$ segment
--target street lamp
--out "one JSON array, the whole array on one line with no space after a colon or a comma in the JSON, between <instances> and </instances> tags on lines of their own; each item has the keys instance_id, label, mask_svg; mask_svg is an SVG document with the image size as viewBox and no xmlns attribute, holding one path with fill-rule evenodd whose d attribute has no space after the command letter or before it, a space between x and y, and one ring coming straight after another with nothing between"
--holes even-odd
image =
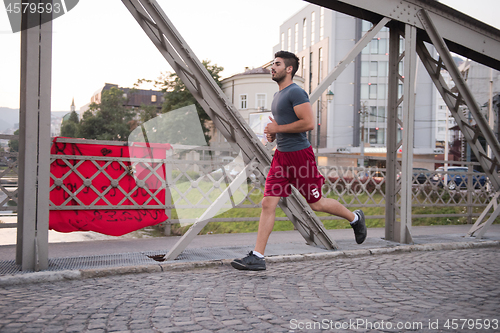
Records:
<instances>
[{"instance_id":1,"label":"street lamp","mask_svg":"<svg viewBox=\"0 0 500 333\"><path fill-rule=\"evenodd\" d=\"M360 149L361 147L360 159L358 160L358 164L362 167L364 167L364 161L365 131L365 118L368 114L367 107L367 102L365 101L361 103L362 107L360 111L357 112L360 114L361 124L361 140Z\"/></svg>"},{"instance_id":2,"label":"street lamp","mask_svg":"<svg viewBox=\"0 0 500 333\"><path fill-rule=\"evenodd\" d=\"M321 117L321 111L324 107L325 106L322 101L321 103L321 107L318 107L317 110L317 128L316 147L316 158L318 155L319 148L320 142L320 137ZM329 90L326 95L327 99L327 103L326 106L327 106L329 102L333 100L334 94L331 90Z\"/></svg>"}]
</instances>

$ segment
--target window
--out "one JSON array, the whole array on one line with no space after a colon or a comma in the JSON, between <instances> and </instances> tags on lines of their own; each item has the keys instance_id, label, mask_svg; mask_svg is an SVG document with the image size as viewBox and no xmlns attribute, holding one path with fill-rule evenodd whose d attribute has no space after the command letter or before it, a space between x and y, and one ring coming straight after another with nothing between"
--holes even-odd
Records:
<instances>
[{"instance_id":1,"label":"window","mask_svg":"<svg viewBox=\"0 0 500 333\"><path fill-rule=\"evenodd\" d=\"M383 55L388 54L388 39L381 38L379 41L379 48L378 53Z\"/></svg>"},{"instance_id":2,"label":"window","mask_svg":"<svg viewBox=\"0 0 500 333\"><path fill-rule=\"evenodd\" d=\"M378 122L381 123L385 123L386 121L386 117L385 110L386 110L385 106L379 106L378 109Z\"/></svg>"},{"instance_id":3,"label":"window","mask_svg":"<svg viewBox=\"0 0 500 333\"><path fill-rule=\"evenodd\" d=\"M378 64L378 68L379 76L387 77L388 75L388 62L386 61L379 61Z\"/></svg>"},{"instance_id":4,"label":"window","mask_svg":"<svg viewBox=\"0 0 500 333\"><path fill-rule=\"evenodd\" d=\"M377 144L385 144L385 129L380 128L377 130L376 128L377 136Z\"/></svg>"},{"instance_id":5,"label":"window","mask_svg":"<svg viewBox=\"0 0 500 333\"><path fill-rule=\"evenodd\" d=\"M377 129L373 128L370 128L369 131L369 143L372 144L377 144Z\"/></svg>"},{"instance_id":6,"label":"window","mask_svg":"<svg viewBox=\"0 0 500 333\"><path fill-rule=\"evenodd\" d=\"M306 72L305 61L305 57L302 57L302 62L301 60L302 65L301 74L302 78L306 79L305 78Z\"/></svg>"},{"instance_id":7,"label":"window","mask_svg":"<svg viewBox=\"0 0 500 333\"><path fill-rule=\"evenodd\" d=\"M314 45L315 41L315 12L312 12L311 15L311 46Z\"/></svg>"},{"instance_id":8,"label":"window","mask_svg":"<svg viewBox=\"0 0 500 333\"><path fill-rule=\"evenodd\" d=\"M364 77L368 77L369 75L369 62L365 61L362 61L361 64L361 76Z\"/></svg>"},{"instance_id":9,"label":"window","mask_svg":"<svg viewBox=\"0 0 500 333\"><path fill-rule=\"evenodd\" d=\"M266 94L257 94L256 97L257 105L257 109L262 110L266 109Z\"/></svg>"},{"instance_id":10,"label":"window","mask_svg":"<svg viewBox=\"0 0 500 333\"><path fill-rule=\"evenodd\" d=\"M361 91L360 93L361 99L365 100L368 99L369 95L369 88L368 84L361 84Z\"/></svg>"},{"instance_id":11,"label":"window","mask_svg":"<svg viewBox=\"0 0 500 333\"><path fill-rule=\"evenodd\" d=\"M298 32L299 30L298 23L295 24L295 28L294 45L295 43L294 49L295 53L298 53L298 39L299 41Z\"/></svg>"},{"instance_id":12,"label":"window","mask_svg":"<svg viewBox=\"0 0 500 333\"><path fill-rule=\"evenodd\" d=\"M281 50L285 50L285 44L284 46L285 42L285 37L283 32L281 35Z\"/></svg>"},{"instance_id":13,"label":"window","mask_svg":"<svg viewBox=\"0 0 500 333\"><path fill-rule=\"evenodd\" d=\"M313 52L310 52L309 61L309 88L308 92L310 95L312 91L312 87L313 69Z\"/></svg>"},{"instance_id":14,"label":"window","mask_svg":"<svg viewBox=\"0 0 500 333\"><path fill-rule=\"evenodd\" d=\"M371 46L370 53L373 54L378 54L379 42L379 40L377 39L372 39L372 41L370 43L370 48Z\"/></svg>"},{"instance_id":15,"label":"window","mask_svg":"<svg viewBox=\"0 0 500 333\"><path fill-rule=\"evenodd\" d=\"M304 50L306 49L307 41L307 20L305 17L303 20L303 40L302 49Z\"/></svg>"},{"instance_id":16,"label":"window","mask_svg":"<svg viewBox=\"0 0 500 333\"><path fill-rule=\"evenodd\" d=\"M324 39L324 7L321 7L320 12L320 37L319 35L320 41Z\"/></svg>"},{"instance_id":17,"label":"window","mask_svg":"<svg viewBox=\"0 0 500 333\"><path fill-rule=\"evenodd\" d=\"M371 61L370 64L370 76L374 76L374 77L378 76L378 62L376 61Z\"/></svg>"},{"instance_id":18,"label":"window","mask_svg":"<svg viewBox=\"0 0 500 333\"><path fill-rule=\"evenodd\" d=\"M369 84L369 99L377 99L377 84Z\"/></svg>"},{"instance_id":19,"label":"window","mask_svg":"<svg viewBox=\"0 0 500 333\"><path fill-rule=\"evenodd\" d=\"M155 103L156 101L157 103L157 96L156 95L152 95L151 98L151 102Z\"/></svg>"},{"instance_id":20,"label":"window","mask_svg":"<svg viewBox=\"0 0 500 333\"><path fill-rule=\"evenodd\" d=\"M319 56L318 73L318 84L320 84L323 77L323 48L319 48Z\"/></svg>"},{"instance_id":21,"label":"window","mask_svg":"<svg viewBox=\"0 0 500 333\"><path fill-rule=\"evenodd\" d=\"M370 116L369 118L370 122L376 122L377 120L377 107L375 106L371 106L370 109Z\"/></svg>"},{"instance_id":22,"label":"window","mask_svg":"<svg viewBox=\"0 0 500 333\"><path fill-rule=\"evenodd\" d=\"M247 109L247 96L246 94L244 95L240 95L240 109Z\"/></svg>"},{"instance_id":23,"label":"window","mask_svg":"<svg viewBox=\"0 0 500 333\"><path fill-rule=\"evenodd\" d=\"M386 85L384 84L378 84L378 86L377 99L379 99L383 100L387 98L386 89Z\"/></svg>"},{"instance_id":24,"label":"window","mask_svg":"<svg viewBox=\"0 0 500 333\"><path fill-rule=\"evenodd\" d=\"M288 31L288 35L287 38L288 36L287 45L287 51L290 52L291 52L291 30L289 27Z\"/></svg>"}]
</instances>

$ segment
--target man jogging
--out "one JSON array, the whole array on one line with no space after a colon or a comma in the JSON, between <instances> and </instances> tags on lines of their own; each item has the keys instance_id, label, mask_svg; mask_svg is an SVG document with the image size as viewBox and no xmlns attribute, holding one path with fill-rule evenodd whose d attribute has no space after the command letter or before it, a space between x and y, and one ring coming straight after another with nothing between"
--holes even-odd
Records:
<instances>
[{"instance_id":1,"label":"man jogging","mask_svg":"<svg viewBox=\"0 0 500 333\"><path fill-rule=\"evenodd\" d=\"M334 199L322 197L321 190L325 178L318 171L313 151L305 133L314 128L314 118L310 102L307 93L292 81L299 65L299 60L295 54L281 50L275 54L274 62L271 68L272 79L278 83L279 90L274 96L271 109L274 119L270 117L271 122L266 127L264 131L269 142L277 141L277 146L266 181L262 209L255 248L245 258L232 260L231 265L235 268L241 270L266 270L264 254L268 239L273 229L275 221L275 212L280 198L290 196L292 184L304 197L314 211L324 212L341 217L349 221L354 231L357 244L363 243L367 235L367 230L363 213L360 209L352 212Z\"/></svg>"}]
</instances>

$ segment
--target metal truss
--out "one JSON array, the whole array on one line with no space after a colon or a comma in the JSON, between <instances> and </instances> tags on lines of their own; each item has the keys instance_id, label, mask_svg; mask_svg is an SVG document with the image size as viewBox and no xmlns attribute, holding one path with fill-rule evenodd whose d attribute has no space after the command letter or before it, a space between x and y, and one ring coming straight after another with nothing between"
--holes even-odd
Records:
<instances>
[{"instance_id":1,"label":"metal truss","mask_svg":"<svg viewBox=\"0 0 500 333\"><path fill-rule=\"evenodd\" d=\"M500 161L500 144L479 109L478 105L475 100L459 70L453 61L452 56L443 39L440 35L428 13L424 10L421 10L416 14L430 38L439 55L439 59L435 60L429 53L422 40L418 42L417 52L442 97L456 121L461 131L490 181L496 193L493 199L474 226L470 230L467 235L471 236L481 229L477 237L481 238L492 223L495 218L500 212L496 204L500 187L500 178L497 172ZM453 93L451 89L447 86L441 74L441 70L447 70L456 85L457 93ZM476 124L474 128L469 121L460 109L462 103L466 104L472 117ZM490 158L478 140L480 136L484 137L492 152L492 158ZM486 214L491 208L493 204L495 208L489 220L482 224Z\"/></svg>"},{"instance_id":2,"label":"metal truss","mask_svg":"<svg viewBox=\"0 0 500 333\"><path fill-rule=\"evenodd\" d=\"M397 65L407 53L416 51L427 69L486 173L496 192L487 208L469 233L481 238L494 218L499 215L499 199L500 180L495 172L500 162L500 145L488 127L458 70L451 59L450 51L500 71L500 31L433 0L306 0L313 3L356 17L377 23L385 18L392 19L391 28L389 100L388 126L386 238L410 242L409 232L408 197L402 198L401 225L396 224L398 209L397 194L404 185L394 180L398 170L397 151L401 144L397 139L397 127L403 124L397 117L397 109L401 101L397 95L397 86L402 77L397 71ZM33 28L21 32L21 81L19 178L18 207L18 231L16 262L22 265L22 270L36 270L48 268L48 237L49 189L50 95L52 26L50 18L42 18L45 23L41 25L41 16L27 16L22 19L39 20L36 24L29 23ZM121 0L137 21L234 149L241 149L245 162L250 163L254 158L260 181L264 180L266 168L270 163L271 157L269 150L261 144L234 107L213 80L154 0ZM280 206L308 243L331 249L338 247L326 233L322 224L302 197L295 191L292 196L280 201ZM458 94L451 93L440 74L441 69L447 69L457 85ZM471 127L458 110L458 105L463 102L467 105L478 127ZM436 62L428 53L423 41L433 43L441 56ZM405 86L412 81L413 56L409 56L409 64L405 66ZM489 159L478 141L479 135L483 136L492 149L493 157ZM399 36L404 34L407 38L405 55L398 55ZM411 174L411 156L403 156L403 173ZM408 140L402 154L410 154L413 148ZM345 63L338 66L337 74L350 62L346 56ZM405 117L411 112L411 97L407 95L409 108ZM405 94L412 93L411 86L405 89ZM493 207L493 212L485 223L484 220ZM402 146L410 137L406 134ZM404 182L408 181L410 176L405 174ZM315 91L313 97L322 93ZM403 192L412 190L407 187Z\"/></svg>"},{"instance_id":3,"label":"metal truss","mask_svg":"<svg viewBox=\"0 0 500 333\"><path fill-rule=\"evenodd\" d=\"M500 161L500 144L480 112L479 108L452 58L450 50L493 68L500 69L500 35L499 31L435 1L421 0L381 0L368 2L361 0L306 0L308 1L353 16L373 22L380 22L391 19L390 27L389 82L387 137L387 172L386 239L407 243L411 242L411 215L412 198L411 189L413 141L414 104L416 53L420 57L436 86L456 120L460 129L489 178L495 191L500 191L500 180L497 172ZM441 75L441 69L446 69L455 82L458 93L454 94L446 85ZM463 102L467 105L476 123L473 128L458 109ZM440 56L438 61L433 59L424 45L424 41L431 42ZM485 138L493 153L490 159L479 142L480 135ZM396 182L396 175L400 166L397 160L397 152L402 145L401 179ZM312 95L319 96L333 80L320 84ZM330 79L347 65L341 62L326 79ZM399 55L399 40L402 35L405 39L405 51ZM403 140L397 143L397 127L403 127ZM398 65L404 59L404 74L398 73ZM403 83L403 96L397 96L399 82ZM402 103L403 118L399 120L397 110ZM488 223L482 223L480 227L486 230ZM348 54L349 60L357 54ZM400 193L402 201L397 201ZM469 233L478 229L473 227Z\"/></svg>"},{"instance_id":4,"label":"metal truss","mask_svg":"<svg viewBox=\"0 0 500 333\"><path fill-rule=\"evenodd\" d=\"M155 0L121 0L148 36L175 71L192 94L207 113L217 128L235 149L241 149L244 161L248 163L255 159L255 170L259 171L262 180L271 161L270 151L264 147L233 105L229 101L173 25ZM337 245L328 235L323 225L306 202L298 192L294 191L290 197L281 199L279 205L309 244L318 246L328 249L336 249Z\"/></svg>"},{"instance_id":5,"label":"metal truss","mask_svg":"<svg viewBox=\"0 0 500 333\"><path fill-rule=\"evenodd\" d=\"M500 178L496 171L500 162L500 144L488 124L485 118L480 111L479 107L459 70L453 61L452 56L444 41L434 25L430 17L425 10L421 10L417 14L439 55L439 61L432 58L421 39L418 44L418 53L428 72L456 121L460 129L485 172L488 176L496 191L500 190ZM446 84L441 74L442 69L447 70L456 85L458 93L454 94ZM477 127L471 126L468 120L459 108L462 103L466 104ZM484 137L487 143L492 149L493 156L491 159L479 142L480 135Z\"/></svg>"},{"instance_id":6,"label":"metal truss","mask_svg":"<svg viewBox=\"0 0 500 333\"><path fill-rule=\"evenodd\" d=\"M19 185L16 263L21 265L22 270L43 270L48 268L48 228L49 212L48 205L50 138L51 87L52 29L51 14L30 15L26 13L22 16L23 24L34 27L21 32L21 72L19 154Z\"/></svg>"},{"instance_id":7,"label":"metal truss","mask_svg":"<svg viewBox=\"0 0 500 333\"><path fill-rule=\"evenodd\" d=\"M389 18L382 18L379 22L370 29L355 45L351 50L337 65L325 78L315 89L310 96L310 101L312 105L321 95L342 73L355 58L368 44L373 38L390 20Z\"/></svg>"},{"instance_id":8,"label":"metal truss","mask_svg":"<svg viewBox=\"0 0 500 333\"><path fill-rule=\"evenodd\" d=\"M387 145L386 211L385 238L391 240L403 243L412 243L411 228L412 202L412 183L413 145L414 141L413 134L414 123L415 87L414 75L416 68L416 56L415 52L416 30L409 25L405 25L405 32L402 32L396 24L391 24L389 40L389 70L388 93ZM405 47L403 53L399 53L401 37L405 37ZM402 146L402 159L401 166L397 158L398 151ZM397 141L397 134L399 128L403 128L401 140ZM404 73L399 72L400 64L404 61ZM399 84L403 84L403 94L399 96ZM400 119L398 111L401 107L403 119ZM401 169L400 178L396 177Z\"/></svg>"},{"instance_id":9,"label":"metal truss","mask_svg":"<svg viewBox=\"0 0 500 333\"><path fill-rule=\"evenodd\" d=\"M476 237L476 239L480 239L483 237L487 230L495 220L500 214L500 191L495 194L486 208L482 213L476 222L469 231L467 235ZM485 221L487 215L491 210L493 209L488 219Z\"/></svg>"}]
</instances>

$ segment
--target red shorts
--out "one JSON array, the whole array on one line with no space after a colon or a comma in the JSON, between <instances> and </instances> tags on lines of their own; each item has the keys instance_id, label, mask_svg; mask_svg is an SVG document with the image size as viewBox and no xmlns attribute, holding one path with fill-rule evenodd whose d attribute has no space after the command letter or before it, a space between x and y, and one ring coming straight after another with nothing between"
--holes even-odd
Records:
<instances>
[{"instance_id":1,"label":"red shorts","mask_svg":"<svg viewBox=\"0 0 500 333\"><path fill-rule=\"evenodd\" d=\"M285 197L289 196L292 190L291 185L298 189L305 198L308 203L313 203L319 201L322 195L321 190L325 180L323 176L318 171L312 147L301 150L292 152L281 152L276 150L272 161L270 170L266 180L265 187L264 196Z\"/></svg>"}]
</instances>

